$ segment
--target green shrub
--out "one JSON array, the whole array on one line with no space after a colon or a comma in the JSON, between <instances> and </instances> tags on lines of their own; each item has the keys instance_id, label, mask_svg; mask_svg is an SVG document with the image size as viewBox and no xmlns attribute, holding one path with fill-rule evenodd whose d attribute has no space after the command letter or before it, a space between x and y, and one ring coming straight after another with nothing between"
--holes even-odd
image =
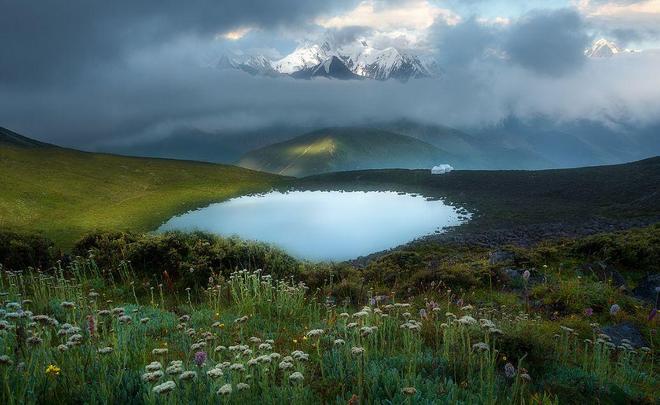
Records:
<instances>
[{"instance_id":1,"label":"green shrub","mask_svg":"<svg viewBox=\"0 0 660 405\"><path fill-rule=\"evenodd\" d=\"M600 384L597 378L594 374L578 368L563 367L557 367L546 374L539 385L544 390L556 394L561 403L569 403L573 404L586 403L592 403L596 397L601 404L611 404L638 403L634 398L630 396L620 387L614 384L608 383Z\"/></svg>"},{"instance_id":2,"label":"green shrub","mask_svg":"<svg viewBox=\"0 0 660 405\"><path fill-rule=\"evenodd\" d=\"M636 270L652 271L657 272L660 268L660 225L656 224L650 227L623 232L597 235L577 240L573 243L572 254L579 256L585 256L594 259L607 261L614 264L619 264L627 269Z\"/></svg>"},{"instance_id":3,"label":"green shrub","mask_svg":"<svg viewBox=\"0 0 660 405\"><path fill-rule=\"evenodd\" d=\"M0 231L0 263L5 269L14 270L23 270L29 267L45 269L54 265L55 260L59 259L59 252L55 250L53 242L40 234L21 234L12 232Z\"/></svg>"},{"instance_id":4,"label":"green shrub","mask_svg":"<svg viewBox=\"0 0 660 405\"><path fill-rule=\"evenodd\" d=\"M75 246L73 250L74 254L81 256L91 254L101 268L117 269L124 263L128 263L138 276L150 278L161 277L166 270L169 278L174 282L181 281L186 285L205 285L209 277L213 273L228 277L231 272L238 269L260 269L278 276L285 276L298 273L299 262L285 253L267 244L246 241L236 238L223 238L201 232L191 233L174 232L161 234L139 234L119 232L107 233L100 232L84 236Z\"/></svg>"}]
</instances>

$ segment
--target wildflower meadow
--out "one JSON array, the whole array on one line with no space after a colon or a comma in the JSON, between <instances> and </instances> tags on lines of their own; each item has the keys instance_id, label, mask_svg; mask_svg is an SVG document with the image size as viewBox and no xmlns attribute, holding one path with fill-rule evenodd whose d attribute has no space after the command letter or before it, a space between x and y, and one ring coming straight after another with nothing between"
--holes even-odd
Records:
<instances>
[{"instance_id":1,"label":"wildflower meadow","mask_svg":"<svg viewBox=\"0 0 660 405\"><path fill-rule=\"evenodd\" d=\"M524 274L521 302L508 304L494 291L488 300L452 288L450 284L431 282L423 292L385 291L366 286L363 298L340 297L343 283L329 276L316 288L309 287L295 275L273 274L256 268L230 272L206 271L202 282L186 285L171 279L167 271L147 277L138 274L131 263L123 260L111 273L100 267L92 253L48 270L2 270L0 281L0 404L49 403L179 404L183 403L392 404L551 404L594 400L597 393L603 403L654 403L657 399L657 364L652 346L636 347L626 339L617 342L603 331L591 311L557 320L527 304L545 285L529 286L534 277ZM604 317L624 317L627 304L601 310ZM193 276L198 270L192 267L184 271Z\"/></svg>"}]
</instances>

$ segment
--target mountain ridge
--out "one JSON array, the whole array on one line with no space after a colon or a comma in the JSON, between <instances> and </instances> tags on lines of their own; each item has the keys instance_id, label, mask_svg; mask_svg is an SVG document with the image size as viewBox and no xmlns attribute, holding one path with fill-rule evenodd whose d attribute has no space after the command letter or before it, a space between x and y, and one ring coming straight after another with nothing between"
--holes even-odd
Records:
<instances>
[{"instance_id":1,"label":"mountain ridge","mask_svg":"<svg viewBox=\"0 0 660 405\"><path fill-rule=\"evenodd\" d=\"M39 141L22 135L4 127L0 127L0 144L8 145L17 147L28 148L59 148L58 146L48 143Z\"/></svg>"},{"instance_id":2,"label":"mountain ridge","mask_svg":"<svg viewBox=\"0 0 660 405\"><path fill-rule=\"evenodd\" d=\"M414 138L396 133L378 129L361 127L333 127L311 132L291 139L254 150L245 154L238 162L239 166L262 171L292 176L300 176L328 172L380 168L426 168L453 159L452 155L432 145Z\"/></svg>"},{"instance_id":3,"label":"mountain ridge","mask_svg":"<svg viewBox=\"0 0 660 405\"><path fill-rule=\"evenodd\" d=\"M331 78L345 79L349 77L344 70L350 71L354 76L350 77L356 79L368 79L384 81L391 79L402 81L439 76L439 70L435 61L425 61L422 57L394 47L388 47L380 50L370 46L365 40L340 45L335 45L326 40L321 44L307 42L300 45L289 54L278 60L271 60L262 55L223 55L216 65L222 69L232 69L241 70L253 75L278 76L287 76L307 79L320 76ZM329 72L321 74L323 67L329 64L334 64L336 75Z\"/></svg>"}]
</instances>

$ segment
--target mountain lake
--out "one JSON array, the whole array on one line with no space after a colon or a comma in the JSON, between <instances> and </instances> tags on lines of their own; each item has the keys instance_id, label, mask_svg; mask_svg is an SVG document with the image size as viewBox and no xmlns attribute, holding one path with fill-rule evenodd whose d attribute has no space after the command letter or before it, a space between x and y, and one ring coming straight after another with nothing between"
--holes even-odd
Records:
<instances>
[{"instance_id":1,"label":"mountain lake","mask_svg":"<svg viewBox=\"0 0 660 405\"><path fill-rule=\"evenodd\" d=\"M237 236L244 239L265 242L281 248L297 258L312 261L342 261L395 247L423 236L442 231L448 227L461 225L470 218L465 211L439 200L431 200L419 195L399 193L390 191L294 191L285 193L274 191L264 194L244 196L217 203L172 218L159 227L158 232L174 230L190 231L199 230L223 236Z\"/></svg>"}]
</instances>

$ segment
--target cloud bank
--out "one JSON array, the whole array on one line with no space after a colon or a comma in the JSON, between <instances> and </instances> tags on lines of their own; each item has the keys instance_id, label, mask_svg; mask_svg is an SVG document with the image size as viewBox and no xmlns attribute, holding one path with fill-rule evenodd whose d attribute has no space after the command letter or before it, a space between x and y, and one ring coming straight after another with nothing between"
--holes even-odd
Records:
<instances>
[{"instance_id":1,"label":"cloud bank","mask_svg":"<svg viewBox=\"0 0 660 405\"><path fill-rule=\"evenodd\" d=\"M598 60L586 59L582 52L590 40L590 22L576 9L534 10L512 20L484 20L474 16L452 21L440 17L429 29L427 42L435 49L445 73L438 79L413 80L408 83L317 79L309 81L280 78L255 77L244 73L220 70L208 65L226 44L213 38L251 25L263 30L281 30L288 24L308 24L330 14L325 2L287 0L285 4L254 0L220 8L205 3L191 9L173 1L146 3L127 2L125 10L115 4L72 0L47 2L38 9L18 0L4 0L0 17L0 124L44 140L85 148L112 143L127 143L165 136L180 127L193 127L212 132L257 128L279 123L326 126L358 124L365 121L408 118L457 127L491 126L509 117L533 119L540 116L559 121L589 119L616 125L620 123L643 126L656 123L660 118L660 52L650 51ZM373 28L348 26L335 29L337 37ZM341 2L338 16L350 16L356 2Z\"/></svg>"}]
</instances>

